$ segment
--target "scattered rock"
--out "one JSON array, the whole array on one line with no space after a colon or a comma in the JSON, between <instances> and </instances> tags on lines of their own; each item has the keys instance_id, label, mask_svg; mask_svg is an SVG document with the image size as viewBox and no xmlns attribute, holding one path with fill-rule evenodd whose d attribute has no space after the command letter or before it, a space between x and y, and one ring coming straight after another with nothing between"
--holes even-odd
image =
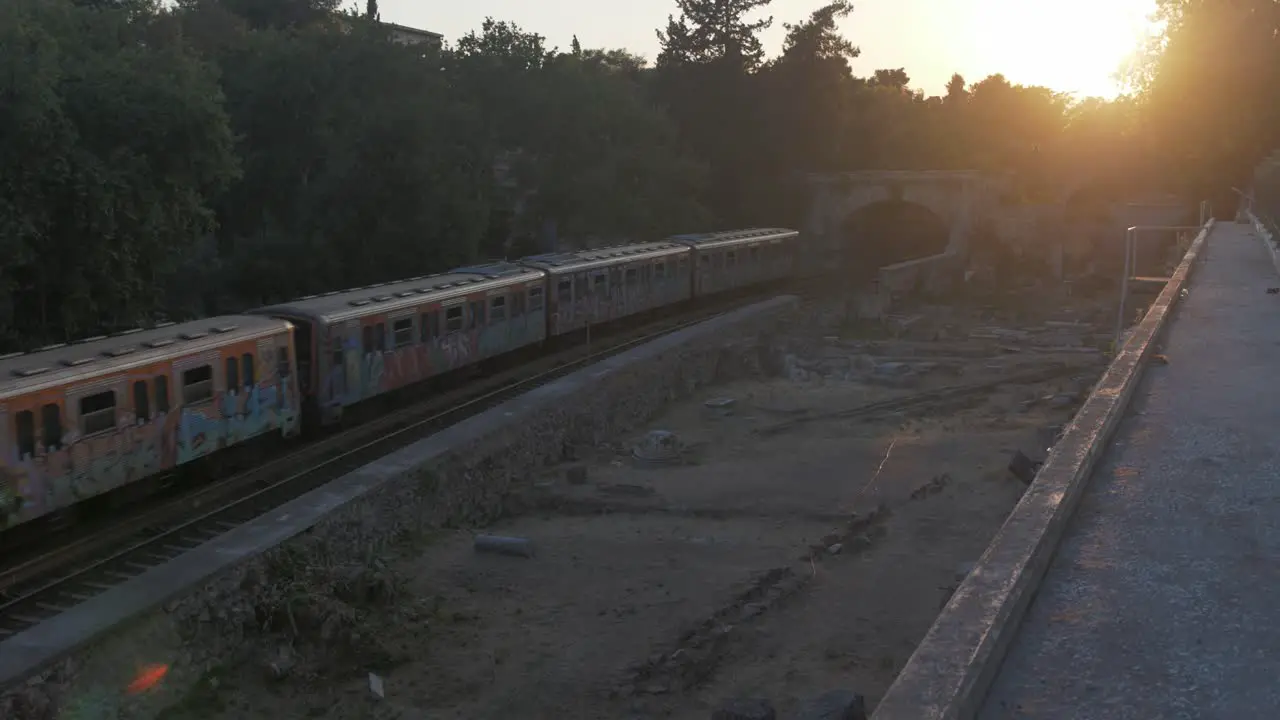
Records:
<instances>
[{"instance_id":1,"label":"scattered rock","mask_svg":"<svg viewBox=\"0 0 1280 720\"><path fill-rule=\"evenodd\" d=\"M866 709L865 698L860 694L845 690L834 690L823 694L805 705L797 717L801 720L867 720L868 716Z\"/></svg>"},{"instance_id":2,"label":"scattered rock","mask_svg":"<svg viewBox=\"0 0 1280 720\"><path fill-rule=\"evenodd\" d=\"M370 691L377 699L385 699L385 692L383 680L380 676L371 672L368 675L368 683Z\"/></svg>"},{"instance_id":3,"label":"scattered rock","mask_svg":"<svg viewBox=\"0 0 1280 720\"><path fill-rule=\"evenodd\" d=\"M835 543L827 547L827 552L832 555L837 555L841 553L843 549L843 543Z\"/></svg>"},{"instance_id":4,"label":"scattered rock","mask_svg":"<svg viewBox=\"0 0 1280 720\"><path fill-rule=\"evenodd\" d=\"M1033 461L1027 456L1019 450L1014 452L1008 466L1009 471L1019 480L1025 484L1029 485L1034 479L1042 463Z\"/></svg>"},{"instance_id":5,"label":"scattered rock","mask_svg":"<svg viewBox=\"0 0 1280 720\"><path fill-rule=\"evenodd\" d=\"M776 720L776 711L769 701L762 699L750 699L743 698L726 700L712 713L711 720Z\"/></svg>"},{"instance_id":6,"label":"scattered rock","mask_svg":"<svg viewBox=\"0 0 1280 720\"><path fill-rule=\"evenodd\" d=\"M667 464L675 463L679 461L682 449L682 445L679 439L674 433L664 430L652 430L633 448L633 456L644 463Z\"/></svg>"},{"instance_id":7,"label":"scattered rock","mask_svg":"<svg viewBox=\"0 0 1280 720\"><path fill-rule=\"evenodd\" d=\"M708 400L704 403L705 407L720 415L726 415L731 414L736 402L734 398L721 397Z\"/></svg>"},{"instance_id":8,"label":"scattered rock","mask_svg":"<svg viewBox=\"0 0 1280 720\"><path fill-rule=\"evenodd\" d=\"M512 556L530 558L534 557L535 550L532 542L526 538L484 535L476 535L474 542L474 549L478 552L484 552Z\"/></svg>"},{"instance_id":9,"label":"scattered rock","mask_svg":"<svg viewBox=\"0 0 1280 720\"><path fill-rule=\"evenodd\" d=\"M875 366L875 373L879 375L903 375L911 371L911 366L903 362L884 362Z\"/></svg>"},{"instance_id":10,"label":"scattered rock","mask_svg":"<svg viewBox=\"0 0 1280 720\"><path fill-rule=\"evenodd\" d=\"M587 466L580 464L575 464L566 468L565 473L566 481L571 485L582 485L586 483L588 475Z\"/></svg>"},{"instance_id":11,"label":"scattered rock","mask_svg":"<svg viewBox=\"0 0 1280 720\"><path fill-rule=\"evenodd\" d=\"M597 486L598 491L606 495L634 497L646 497L656 494L656 490L651 487L642 485L627 483L612 483L608 484L601 484Z\"/></svg>"},{"instance_id":12,"label":"scattered rock","mask_svg":"<svg viewBox=\"0 0 1280 720\"><path fill-rule=\"evenodd\" d=\"M1049 403L1052 407L1062 408L1072 406L1076 401L1076 397L1071 394L1059 394L1050 398Z\"/></svg>"},{"instance_id":13,"label":"scattered rock","mask_svg":"<svg viewBox=\"0 0 1280 720\"><path fill-rule=\"evenodd\" d=\"M296 656L288 646L280 646L273 657L266 664L266 674L269 680L280 681L285 679L290 675L297 664Z\"/></svg>"}]
</instances>

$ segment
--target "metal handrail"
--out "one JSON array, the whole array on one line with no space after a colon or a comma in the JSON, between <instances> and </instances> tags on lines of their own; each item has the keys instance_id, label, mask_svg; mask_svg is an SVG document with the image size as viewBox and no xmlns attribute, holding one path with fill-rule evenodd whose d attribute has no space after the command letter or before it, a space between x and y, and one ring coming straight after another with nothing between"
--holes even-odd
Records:
<instances>
[{"instance_id":1,"label":"metal handrail","mask_svg":"<svg viewBox=\"0 0 1280 720\"><path fill-rule=\"evenodd\" d=\"M1129 289L1130 277L1137 264L1137 241L1140 233L1149 232L1174 232L1190 230L1203 230L1212 216L1211 204L1202 200L1200 208L1201 222L1199 226L1183 225L1178 226L1166 225L1132 226L1126 229L1124 252L1124 270L1122 278L1113 350L1114 354L1119 355L1124 325L1124 317Z\"/></svg>"}]
</instances>

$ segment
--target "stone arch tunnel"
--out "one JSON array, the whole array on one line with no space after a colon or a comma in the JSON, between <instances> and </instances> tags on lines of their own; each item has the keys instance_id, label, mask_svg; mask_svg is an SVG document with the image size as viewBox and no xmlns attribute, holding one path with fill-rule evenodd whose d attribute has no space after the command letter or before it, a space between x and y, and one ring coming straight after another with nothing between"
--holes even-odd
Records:
<instances>
[{"instance_id":1,"label":"stone arch tunnel","mask_svg":"<svg viewBox=\"0 0 1280 720\"><path fill-rule=\"evenodd\" d=\"M902 199L892 198L870 203L858 208L845 217L840 227L840 248L842 263L853 277L871 277L879 268L903 262L942 254L947 251L951 241L951 225L928 206Z\"/></svg>"}]
</instances>

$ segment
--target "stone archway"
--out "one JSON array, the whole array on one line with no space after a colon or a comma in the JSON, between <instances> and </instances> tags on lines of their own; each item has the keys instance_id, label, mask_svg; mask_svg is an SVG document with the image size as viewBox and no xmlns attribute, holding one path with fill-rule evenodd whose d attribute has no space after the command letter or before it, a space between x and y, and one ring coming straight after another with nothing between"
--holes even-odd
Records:
<instances>
[{"instance_id":1,"label":"stone archway","mask_svg":"<svg viewBox=\"0 0 1280 720\"><path fill-rule=\"evenodd\" d=\"M952 233L951 225L928 206L891 195L889 198L866 204L849 213L842 222L839 230L841 262L847 272L851 277L870 278L881 268L903 262L945 254L951 245Z\"/></svg>"}]
</instances>

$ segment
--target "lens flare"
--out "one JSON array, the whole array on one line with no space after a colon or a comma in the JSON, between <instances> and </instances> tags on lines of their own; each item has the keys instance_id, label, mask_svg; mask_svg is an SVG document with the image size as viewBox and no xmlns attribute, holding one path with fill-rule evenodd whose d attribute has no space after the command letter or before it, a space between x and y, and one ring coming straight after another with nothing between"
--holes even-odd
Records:
<instances>
[{"instance_id":1,"label":"lens flare","mask_svg":"<svg viewBox=\"0 0 1280 720\"><path fill-rule=\"evenodd\" d=\"M139 672L137 676L127 688L128 694L140 694L151 690L161 682L166 675L169 669L168 664L153 664L144 666Z\"/></svg>"}]
</instances>

